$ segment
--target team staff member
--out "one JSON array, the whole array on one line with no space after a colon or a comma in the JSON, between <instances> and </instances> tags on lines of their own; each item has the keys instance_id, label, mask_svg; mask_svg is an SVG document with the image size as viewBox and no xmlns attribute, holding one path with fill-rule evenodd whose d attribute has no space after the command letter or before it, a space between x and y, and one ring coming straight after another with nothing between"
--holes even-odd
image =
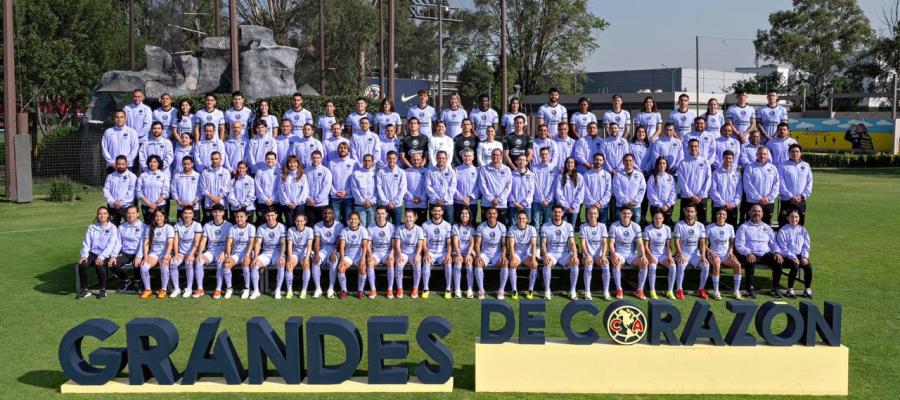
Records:
<instances>
[{"instance_id":1,"label":"team staff member","mask_svg":"<svg viewBox=\"0 0 900 400\"><path fill-rule=\"evenodd\" d=\"M479 97L479 101L478 108L473 109L469 116L475 126L476 131L480 139L484 139L486 136L486 131L489 126L492 126L495 130L498 129L499 119L497 112L490 107L490 97L486 94L481 94Z\"/></svg>"},{"instance_id":2,"label":"team staff member","mask_svg":"<svg viewBox=\"0 0 900 400\"><path fill-rule=\"evenodd\" d=\"M133 165L138 156L140 145L138 134L131 128L126 125L126 116L125 112L120 110L115 112L114 118L115 126L106 129L101 140L102 155L107 165L107 173L113 172L115 165L115 161L118 156L125 156L129 166Z\"/></svg>"},{"instance_id":3,"label":"team staff member","mask_svg":"<svg viewBox=\"0 0 900 400\"><path fill-rule=\"evenodd\" d=\"M422 154L414 154L411 159L412 163L412 167L405 169L407 188L404 198L404 202L405 209L414 211L416 215L416 220L420 220L424 221L427 217L427 192L426 187L428 168L424 167L424 160Z\"/></svg>"},{"instance_id":4,"label":"team staff member","mask_svg":"<svg viewBox=\"0 0 900 400\"><path fill-rule=\"evenodd\" d=\"M746 196L748 209L754 205L760 205L763 214L761 219L767 224L771 224L771 217L774 211L774 201L779 192L780 186L780 178L776 167L769 160L769 152L767 148L761 146L756 149L757 161L746 166L743 172L743 189Z\"/></svg>"},{"instance_id":5,"label":"team staff member","mask_svg":"<svg viewBox=\"0 0 900 400\"><path fill-rule=\"evenodd\" d=\"M293 218L298 214L305 214L306 210L306 202L309 196L309 186L307 178L299 161L295 156L290 156L282 169L280 178L277 182L279 189L279 196L284 213L282 219L292 226Z\"/></svg>"},{"instance_id":6,"label":"team staff member","mask_svg":"<svg viewBox=\"0 0 900 400\"><path fill-rule=\"evenodd\" d=\"M512 187L512 177L511 170L501 162L501 150L495 149L491 154L491 163L479 168L479 189L482 196L481 205L482 209L487 208L495 208L498 220L503 220L506 212L508 200Z\"/></svg>"},{"instance_id":7,"label":"team staff member","mask_svg":"<svg viewBox=\"0 0 900 400\"><path fill-rule=\"evenodd\" d=\"M701 117L695 118L694 129L685 136L683 142L685 146L685 154L689 153L688 147L691 140L695 139L698 141L700 148L699 156L705 158L713 166L716 162L716 151L715 138L714 134L706 130L706 121Z\"/></svg>"},{"instance_id":8,"label":"team staff member","mask_svg":"<svg viewBox=\"0 0 900 400\"><path fill-rule=\"evenodd\" d=\"M624 168L612 177L612 191L616 204L616 211L617 215L621 215L621 210L626 208L632 210L632 217L641 214L641 203L644 198L646 191L646 182L642 173L635 168L635 160L633 154L626 154L623 159Z\"/></svg>"},{"instance_id":9,"label":"team staff member","mask_svg":"<svg viewBox=\"0 0 900 400\"><path fill-rule=\"evenodd\" d=\"M247 145L247 160L251 168L251 173L255 175L260 169L265 169L267 164L266 159L268 153L271 153L277 158L276 152L277 148L275 141L270 132L267 121L260 120L255 123L255 128L256 135L251 139Z\"/></svg>"},{"instance_id":10,"label":"team staff member","mask_svg":"<svg viewBox=\"0 0 900 400\"><path fill-rule=\"evenodd\" d=\"M798 210L792 210L787 213L788 225L781 225L776 237L776 241L782 254L783 264L789 268L788 283L788 289L785 295L789 298L796 298L793 287L799 268L804 271L804 290L802 295L807 298L812 299L812 294L811 285L813 274L813 268L809 261L810 253L810 237L808 232L800 223L801 216Z\"/></svg>"},{"instance_id":11,"label":"team staff member","mask_svg":"<svg viewBox=\"0 0 900 400\"><path fill-rule=\"evenodd\" d=\"M232 107L225 111L224 115L226 127L232 134L232 138L234 138L237 132L241 132L244 137L250 137L250 123L254 117L253 113L249 108L244 106L244 95L239 91L232 92ZM240 130L235 130L235 123L240 123Z\"/></svg>"},{"instance_id":12,"label":"team staff member","mask_svg":"<svg viewBox=\"0 0 900 400\"><path fill-rule=\"evenodd\" d=\"M612 124L616 124L621 128L623 137L627 137L630 136L631 130L631 115L627 110L623 110L622 107L623 101L621 96L617 94L614 94L611 99L612 103L612 109L604 113L603 120L604 131L610 132L609 131Z\"/></svg>"},{"instance_id":13,"label":"team staff member","mask_svg":"<svg viewBox=\"0 0 900 400\"><path fill-rule=\"evenodd\" d=\"M183 173L182 162L185 157L191 157L193 160L194 148L192 138L190 133L181 133L179 139L178 145L174 148L172 165L170 170L173 176L178 173Z\"/></svg>"},{"instance_id":14,"label":"team staff member","mask_svg":"<svg viewBox=\"0 0 900 400\"><path fill-rule=\"evenodd\" d=\"M663 156L667 161L668 170L671 174L677 172L679 165L684 157L682 141L676 135L676 128L673 123L667 122L664 126L663 133L651 146L646 157L655 160Z\"/></svg>"},{"instance_id":15,"label":"team staff member","mask_svg":"<svg viewBox=\"0 0 900 400\"><path fill-rule=\"evenodd\" d=\"M329 161L329 169L333 174L332 189L330 194L331 206L337 220L343 223L352 211L353 207L353 200L350 188L350 179L357 165L357 161L349 157L349 144L345 143L338 144L337 157Z\"/></svg>"},{"instance_id":16,"label":"team staff member","mask_svg":"<svg viewBox=\"0 0 900 400\"><path fill-rule=\"evenodd\" d=\"M118 224L124 216L125 212L130 206L134 204L136 185L138 178L132 172L127 169L128 162L125 156L120 155L116 157L115 164L115 170L107 175L103 190L104 197L108 206L107 210L110 220L114 224Z\"/></svg>"},{"instance_id":17,"label":"team staff member","mask_svg":"<svg viewBox=\"0 0 900 400\"><path fill-rule=\"evenodd\" d=\"M539 149L539 156L540 163L533 167L533 173L535 177L535 188L533 200L531 205L532 215L532 222L534 226L541 227L545 223L550 220L552 208L555 200L555 190L559 174L559 170L552 163L548 149Z\"/></svg>"},{"instance_id":18,"label":"team staff member","mask_svg":"<svg viewBox=\"0 0 900 400\"><path fill-rule=\"evenodd\" d=\"M329 162L339 159L339 148L342 143L346 143L348 147L348 153L349 151L349 140L342 136L342 124L338 122L331 124L331 135L326 138L323 137L323 145L325 149L325 165L331 164Z\"/></svg>"},{"instance_id":19,"label":"team staff member","mask_svg":"<svg viewBox=\"0 0 900 400\"><path fill-rule=\"evenodd\" d=\"M162 162L159 156L151 155L148 161L148 171L144 173L138 178L135 189L136 198L141 200L141 205L143 217L145 222L150 222L153 213L158 209L166 210L168 203L168 199L170 187L170 175L160 170Z\"/></svg>"},{"instance_id":20,"label":"team staff member","mask_svg":"<svg viewBox=\"0 0 900 400\"><path fill-rule=\"evenodd\" d=\"M247 142L243 136L244 128L242 123L236 120L232 125L232 133L230 138L225 143L225 158L228 162L224 165L234 176L237 172L238 163L245 160L247 151Z\"/></svg>"},{"instance_id":21,"label":"team staff member","mask_svg":"<svg viewBox=\"0 0 900 400\"><path fill-rule=\"evenodd\" d=\"M374 213L377 200L376 196L374 162L374 156L370 154L366 154L362 161L362 165L353 172L350 179L350 190L354 204L354 212L359 215L360 220L360 224L364 229L374 221Z\"/></svg>"},{"instance_id":22,"label":"team staff member","mask_svg":"<svg viewBox=\"0 0 900 400\"><path fill-rule=\"evenodd\" d=\"M312 226L319 222L325 208L328 208L329 202L329 196L332 190L333 175L329 169L322 166L322 151L316 150L311 153L311 167L305 171L309 187L309 194L306 200L306 214L308 221L308 225Z\"/></svg>"},{"instance_id":23,"label":"team staff member","mask_svg":"<svg viewBox=\"0 0 900 400\"><path fill-rule=\"evenodd\" d=\"M270 151L265 156L265 162L264 166L258 169L254 177L255 185L255 196L257 203L255 207L257 211L257 221L261 221L265 220L265 212L270 208L276 208L281 215L278 194L278 188L277 184L280 174L275 153Z\"/></svg>"},{"instance_id":24,"label":"team staff member","mask_svg":"<svg viewBox=\"0 0 900 400\"><path fill-rule=\"evenodd\" d=\"M404 214L403 203L407 188L406 173L397 165L398 159L398 155L396 151L390 151L387 155L387 166L376 171L376 178L375 182L378 205L384 208L388 214L390 222L395 225L400 225Z\"/></svg>"},{"instance_id":25,"label":"team staff member","mask_svg":"<svg viewBox=\"0 0 900 400\"><path fill-rule=\"evenodd\" d=\"M294 127L290 120L286 119L283 119L280 124L279 128L274 137L277 156L279 165L284 166L288 156L291 155L291 148L296 137L301 135L294 136L293 133ZM302 125L301 127L297 127L297 129L302 129Z\"/></svg>"},{"instance_id":26,"label":"team staff member","mask_svg":"<svg viewBox=\"0 0 900 400\"><path fill-rule=\"evenodd\" d=\"M359 128L355 130L350 139L350 157L356 160L361 165L365 155L380 156L381 152L380 145L380 139L377 134L370 131L370 119L365 117L358 120L358 124Z\"/></svg>"},{"instance_id":27,"label":"team staff member","mask_svg":"<svg viewBox=\"0 0 900 400\"><path fill-rule=\"evenodd\" d=\"M423 159L427 157L427 152L429 145L429 137L420 133L419 126L419 120L414 117L407 120L407 134L401 139L400 148L400 159L403 167L406 168L412 167L412 157L419 154ZM424 160L426 164L428 160Z\"/></svg>"},{"instance_id":28,"label":"team staff member","mask_svg":"<svg viewBox=\"0 0 900 400\"><path fill-rule=\"evenodd\" d=\"M750 207L748 220L737 229L735 240L735 249L748 283L747 297L756 299L755 288L753 282L756 265L767 265L773 268L773 289L780 278L783 261L779 248L775 240L775 235L770 225L763 221L763 207L757 203ZM773 290L772 295L776 297L782 297L777 290Z\"/></svg>"},{"instance_id":29,"label":"team staff member","mask_svg":"<svg viewBox=\"0 0 900 400\"><path fill-rule=\"evenodd\" d=\"M144 239L143 250L143 261L140 266L140 272L143 285L143 290L140 295L140 299L147 299L152 295L150 275L150 268L159 267L161 274L161 286L157 294L157 299L163 299L168 297L167 290L167 284L169 280L169 264L171 260L175 235L174 228L166 223L167 217L166 213L162 209L157 209L153 211L151 224Z\"/></svg>"},{"instance_id":30,"label":"team staff member","mask_svg":"<svg viewBox=\"0 0 900 400\"><path fill-rule=\"evenodd\" d=\"M232 182L227 194L226 199L233 216L237 210L242 209L246 211L248 220L252 223L256 200L255 193L256 186L254 178L248 175L249 168L247 162L241 161L237 164L237 172Z\"/></svg>"},{"instance_id":31,"label":"team staff member","mask_svg":"<svg viewBox=\"0 0 900 400\"><path fill-rule=\"evenodd\" d=\"M194 142L200 141L202 130L206 130L206 125L212 124L213 128L213 134L220 142L224 142L225 138L225 130L226 126L224 116L221 110L216 109L217 100L213 94L206 94L204 97L204 108L198 111L194 116Z\"/></svg>"},{"instance_id":32,"label":"team staff member","mask_svg":"<svg viewBox=\"0 0 900 400\"><path fill-rule=\"evenodd\" d=\"M697 216L701 223L705 224L707 221L707 210L706 206L708 194L711 184L711 164L707 158L703 157L700 153L700 144L698 139L693 138L688 141L688 153L679 167L677 182L678 190L681 201L681 207L682 211L681 220L685 220L684 210L686 205L694 205Z\"/></svg>"},{"instance_id":33,"label":"team staff member","mask_svg":"<svg viewBox=\"0 0 900 400\"><path fill-rule=\"evenodd\" d=\"M570 157L564 162L564 167L557 181L556 192L556 204L562 206L565 214L566 221L574 227L578 225L580 217L581 207L584 201L585 191L584 177L577 171L576 163L574 158Z\"/></svg>"},{"instance_id":34,"label":"team staff member","mask_svg":"<svg viewBox=\"0 0 900 400\"><path fill-rule=\"evenodd\" d=\"M472 122L468 119L463 119L461 123L461 133L454 137L454 150L452 164L455 166L459 166L463 162L462 157L463 151L467 149L471 150L474 154L477 150L481 139L475 135Z\"/></svg>"},{"instance_id":35,"label":"team staff member","mask_svg":"<svg viewBox=\"0 0 900 400\"><path fill-rule=\"evenodd\" d=\"M170 198L176 203L176 214L178 218L181 218L184 209L192 209L194 217L198 217L200 208L201 196L199 186L201 179L200 174L193 170L193 160L188 156L181 161L183 172L175 174L171 182Z\"/></svg>"},{"instance_id":36,"label":"team staff member","mask_svg":"<svg viewBox=\"0 0 900 400\"><path fill-rule=\"evenodd\" d=\"M312 165L311 157L313 152L318 151L323 154L324 150L324 147L321 141L314 137L315 130L312 124L307 124L303 126L303 133L301 137L296 138L290 149L289 153L298 157L303 165L304 169L309 169Z\"/></svg>"},{"instance_id":37,"label":"team staff member","mask_svg":"<svg viewBox=\"0 0 900 400\"><path fill-rule=\"evenodd\" d=\"M663 156L659 156L655 162L655 167L647 179L647 198L650 209L651 221L656 213L661 213L663 216L663 223L671 228L672 222L671 218L674 208L676 199L677 187L676 178L671 175L668 171L668 164L667 159Z\"/></svg>"},{"instance_id":38,"label":"team staff member","mask_svg":"<svg viewBox=\"0 0 900 400\"><path fill-rule=\"evenodd\" d=\"M435 206L442 206L441 214L449 217L448 222L452 225L453 205L457 183L457 174L456 170L448 165L448 153L443 151L436 152L436 165L430 168L426 174L426 190L428 197L428 203L433 212ZM441 130L439 122L438 127L438 132Z\"/></svg>"},{"instance_id":39,"label":"team staff member","mask_svg":"<svg viewBox=\"0 0 900 400\"><path fill-rule=\"evenodd\" d=\"M76 295L76 299L81 299L91 296L88 283L87 272L88 266L93 266L100 281L100 290L98 298L106 299L106 287L107 273L106 260L111 257L116 247L118 239L116 226L109 221L110 215L107 207L102 206L98 208L95 222L89 226L85 234L77 267L80 286L80 290Z\"/></svg>"},{"instance_id":40,"label":"team staff member","mask_svg":"<svg viewBox=\"0 0 900 400\"><path fill-rule=\"evenodd\" d=\"M767 102L767 106L756 109L756 120L766 136L770 139L775 136L779 124L788 122L788 113L782 106L778 105L778 91L775 89L769 89L766 94Z\"/></svg>"},{"instance_id":41,"label":"team staff member","mask_svg":"<svg viewBox=\"0 0 900 400\"><path fill-rule=\"evenodd\" d=\"M556 151L552 159L552 163L557 167L561 166L565 159L566 158L574 156L574 150L576 143L577 136L573 138L574 130L570 129L568 124L562 122L558 128L558 137L553 141ZM579 173L581 169L579 165Z\"/></svg>"},{"instance_id":42,"label":"team staff member","mask_svg":"<svg viewBox=\"0 0 900 400\"><path fill-rule=\"evenodd\" d=\"M737 225L737 211L740 206L743 195L743 186L741 180L741 175L734 164L734 154L729 150L724 150L722 164L712 173L709 195L712 201L713 211L714 216L721 210L726 211L726 223L733 225Z\"/></svg>"},{"instance_id":43,"label":"team staff member","mask_svg":"<svg viewBox=\"0 0 900 400\"><path fill-rule=\"evenodd\" d=\"M215 125L209 123L203 126L204 134L203 139L196 143L194 149L193 158L195 162L195 168L198 172L202 172L211 166L213 153L218 153L220 158L220 165L227 164L225 148L224 143L215 135Z\"/></svg>"},{"instance_id":44,"label":"team staff member","mask_svg":"<svg viewBox=\"0 0 900 400\"><path fill-rule=\"evenodd\" d=\"M766 146L770 150L771 162L777 166L778 166L788 160L789 156L789 149L792 145L797 144L796 140L790 137L790 131L787 122L783 122L778 125L775 137L770 138Z\"/></svg>"},{"instance_id":45,"label":"team staff member","mask_svg":"<svg viewBox=\"0 0 900 400\"><path fill-rule=\"evenodd\" d=\"M745 90L740 89L736 91L737 100L737 104L731 106L727 109L726 116L726 120L732 122L736 129L737 133L744 142L749 131L756 130L756 112L754 108L748 104L748 95Z\"/></svg>"},{"instance_id":46,"label":"team staff member","mask_svg":"<svg viewBox=\"0 0 900 400\"><path fill-rule=\"evenodd\" d=\"M559 163L553 163L558 167L562 167L562 164L568 156L559 159L560 155L554 140L549 138L549 131L547 127L542 125L538 127L538 133L536 138L532 142L532 158L530 161L532 167L536 165L541 161L537 156L540 149L546 148L550 151L551 160L559 160ZM564 129L568 132L567 124L562 123L558 131L561 135ZM514 165L516 162L516 158L512 159Z\"/></svg>"},{"instance_id":47,"label":"team staff member","mask_svg":"<svg viewBox=\"0 0 900 400\"><path fill-rule=\"evenodd\" d=\"M733 137L734 129L733 125L727 124L721 128L719 137L715 141L715 158L713 166L714 169L718 169L722 165L723 159L723 155L726 151L730 151L732 153L734 161L740 160L742 146L738 140Z\"/></svg>"},{"instance_id":48,"label":"team staff member","mask_svg":"<svg viewBox=\"0 0 900 400\"><path fill-rule=\"evenodd\" d=\"M223 211L231 181L231 174L222 165L222 155L218 152L213 152L210 157L211 165L201 173L200 182L200 191L204 198L203 209L203 221L207 222L212 219L214 213L212 207L217 204L223 205Z\"/></svg>"},{"instance_id":49,"label":"team staff member","mask_svg":"<svg viewBox=\"0 0 900 400\"><path fill-rule=\"evenodd\" d=\"M748 165L756 161L757 153L757 148L761 146L760 137L760 133L757 131L752 131L747 138L747 143L743 144L738 158L740 167L745 170Z\"/></svg>"},{"instance_id":50,"label":"team staff member","mask_svg":"<svg viewBox=\"0 0 900 400\"><path fill-rule=\"evenodd\" d=\"M548 101L538 109L537 117L538 117L537 125L547 125L550 129L550 133L551 137L555 138L558 136L557 127L560 122L568 122L568 114L566 108L559 103L560 91L555 87L548 90Z\"/></svg>"},{"instance_id":51,"label":"team staff member","mask_svg":"<svg viewBox=\"0 0 900 400\"><path fill-rule=\"evenodd\" d=\"M127 207L125 211L125 221L118 226L118 240L115 248L112 253L113 256L109 258L108 263L111 272L117 276L123 282L118 292L139 291L140 274L140 266L142 262L143 238L146 233L147 227L144 223L140 221L137 207L133 205ZM138 267L133 269L134 279L129 281L123 267L127 264L131 264Z\"/></svg>"},{"instance_id":52,"label":"team staff member","mask_svg":"<svg viewBox=\"0 0 900 400\"><path fill-rule=\"evenodd\" d=\"M396 136L400 125L395 125L391 124L386 127L384 134L379 136L381 153L376 161L376 168L381 169L385 168L387 164L388 153L393 152L398 154L398 159L399 161L400 139Z\"/></svg>"},{"instance_id":53,"label":"team staff member","mask_svg":"<svg viewBox=\"0 0 900 400\"><path fill-rule=\"evenodd\" d=\"M409 108L406 118L408 122L413 118L417 119L418 123L415 127L418 132L424 137L429 138L432 136L432 124L435 120L437 115L434 108L429 105L428 106L429 94L427 89L420 89L418 92L418 102L416 106ZM410 124L408 128L407 135L411 135L413 131L414 126Z\"/></svg>"},{"instance_id":54,"label":"team staff member","mask_svg":"<svg viewBox=\"0 0 900 400\"><path fill-rule=\"evenodd\" d=\"M603 139L599 135L599 128L597 123L592 122L588 124L587 135L582 137L577 141L573 150L573 155L578 163L580 172L584 172L591 169L593 160L595 155L603 153Z\"/></svg>"},{"instance_id":55,"label":"team staff member","mask_svg":"<svg viewBox=\"0 0 900 400\"><path fill-rule=\"evenodd\" d=\"M536 190L536 179L534 173L529 170L527 160L524 155L520 155L516 160L517 166L516 170L512 174L512 187L508 205L511 210L509 221L509 226L512 227L517 222L519 213L524 213L527 217L526 223L532 219L532 211L531 206Z\"/></svg>"},{"instance_id":56,"label":"team staff member","mask_svg":"<svg viewBox=\"0 0 900 400\"><path fill-rule=\"evenodd\" d=\"M125 106L123 110L126 115L126 125L138 134L140 144L146 143L152 122L152 111L149 106L143 103L145 98L144 90L138 89L134 89L132 96L133 102Z\"/></svg>"},{"instance_id":57,"label":"team staff member","mask_svg":"<svg viewBox=\"0 0 900 400\"><path fill-rule=\"evenodd\" d=\"M463 209L468 209L470 217L474 223L475 215L477 215L478 205L478 199L480 196L478 182L478 168L473 165L474 159L474 151L471 149L465 149L462 153L462 163L456 167L457 181L456 179L457 186L454 194L453 221L458 222Z\"/></svg>"},{"instance_id":58,"label":"team staff member","mask_svg":"<svg viewBox=\"0 0 900 400\"><path fill-rule=\"evenodd\" d=\"M517 287L517 269L519 265L523 264L530 270L536 272L537 262L536 258L538 234L535 228L529 224L530 217L524 212L520 211L516 213L516 222L510 224L507 234L507 253L509 258L506 263L506 268L500 269L500 287L498 291L497 298L502 300L505 295L506 282L509 280L511 288L512 294L511 298L517 301L519 297ZM531 291L533 291L533 279L529 282Z\"/></svg>"},{"instance_id":59,"label":"team staff member","mask_svg":"<svg viewBox=\"0 0 900 400\"><path fill-rule=\"evenodd\" d=\"M292 103L291 108L284 113L281 120L288 120L291 125L291 136L300 137L302 128L305 124L314 124L311 112L303 107L303 97L301 93L297 92L292 95Z\"/></svg>"},{"instance_id":60,"label":"team staff member","mask_svg":"<svg viewBox=\"0 0 900 400\"><path fill-rule=\"evenodd\" d=\"M604 168L613 175L623 168L623 159L626 154L632 154L628 141L620 136L620 127L618 123L610 122L607 126L608 137L604 139L602 148L605 159Z\"/></svg>"},{"instance_id":61,"label":"team staff member","mask_svg":"<svg viewBox=\"0 0 900 400\"><path fill-rule=\"evenodd\" d=\"M689 108L690 104L690 100L688 94L682 94L678 96L677 105L677 109L672 111L669 115L667 122L673 124L678 138L683 140L685 135L690 131L697 114Z\"/></svg>"},{"instance_id":62,"label":"team staff member","mask_svg":"<svg viewBox=\"0 0 900 400\"><path fill-rule=\"evenodd\" d=\"M791 144L789 151L789 159L785 162L779 165L778 169L780 185L780 190L781 210L779 214L779 226L785 226L788 221L788 214L793 210L797 211L800 219L798 224L805 225L805 219L807 200L811 194L813 183L813 177L810 165L802 160L802 147L798 144Z\"/></svg>"},{"instance_id":63,"label":"team staff member","mask_svg":"<svg viewBox=\"0 0 900 400\"><path fill-rule=\"evenodd\" d=\"M162 160L162 165L160 169L163 171L167 171L172 162L174 155L172 141L163 135L165 131L161 122L153 122L150 131L150 136L145 143L142 144L139 153L139 161L143 171L147 172L147 161L150 155L158 155Z\"/></svg>"}]
</instances>

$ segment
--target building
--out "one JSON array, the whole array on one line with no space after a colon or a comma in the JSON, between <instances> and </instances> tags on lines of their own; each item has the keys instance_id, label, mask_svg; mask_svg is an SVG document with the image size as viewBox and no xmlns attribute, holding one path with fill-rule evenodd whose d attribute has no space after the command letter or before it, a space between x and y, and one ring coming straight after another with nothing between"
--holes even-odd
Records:
<instances>
[{"instance_id":1,"label":"building","mask_svg":"<svg viewBox=\"0 0 900 400\"><path fill-rule=\"evenodd\" d=\"M696 92L698 69L677 67L675 68L658 68L654 69L590 72L586 74L586 78L583 83L583 93L635 93L643 91L684 92ZM738 81L754 78L757 73L732 72L704 69L699 69L699 76L700 85L699 92L703 93L718 94L731 93L730 87Z\"/></svg>"}]
</instances>

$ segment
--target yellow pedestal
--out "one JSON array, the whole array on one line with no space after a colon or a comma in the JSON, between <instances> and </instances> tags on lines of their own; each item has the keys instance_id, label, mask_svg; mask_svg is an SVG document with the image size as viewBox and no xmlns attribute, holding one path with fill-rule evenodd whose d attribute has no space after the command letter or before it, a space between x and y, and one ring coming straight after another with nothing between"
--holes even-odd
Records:
<instances>
[{"instance_id":1,"label":"yellow pedestal","mask_svg":"<svg viewBox=\"0 0 900 400\"><path fill-rule=\"evenodd\" d=\"M406 384L373 385L367 384L367 377L354 377L349 380L337 385L307 385L305 379L301 385L287 385L280 377L268 378L262 385L252 385L245 383L238 385L227 385L223 378L204 378L192 385L160 385L151 380L143 385L128 385L128 378L117 378L103 385L95 386L79 385L69 381L60 386L60 391L64 394L72 393L87 394L124 393L420 393L453 392L453 378L440 385L428 385L421 383L416 377L410 377L410 381Z\"/></svg>"},{"instance_id":2,"label":"yellow pedestal","mask_svg":"<svg viewBox=\"0 0 900 400\"><path fill-rule=\"evenodd\" d=\"M779 347L760 345L752 347L715 346L704 344L689 346L651 346L643 343L630 346L617 345L608 340L589 345L573 345L562 339L549 339L545 345L525 345L512 342L501 344L476 344L475 386L477 392L672 394L762 394L785 395L846 395L848 391L848 371L849 351L847 347L806 346Z\"/></svg>"}]
</instances>

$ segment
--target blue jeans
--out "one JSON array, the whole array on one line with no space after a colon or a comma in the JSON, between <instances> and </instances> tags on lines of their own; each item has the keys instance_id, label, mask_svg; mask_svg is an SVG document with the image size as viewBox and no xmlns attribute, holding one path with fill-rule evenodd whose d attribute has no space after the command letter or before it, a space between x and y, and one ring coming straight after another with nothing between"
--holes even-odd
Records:
<instances>
[{"instance_id":1,"label":"blue jeans","mask_svg":"<svg viewBox=\"0 0 900 400\"><path fill-rule=\"evenodd\" d=\"M520 211L514 207L510 207L509 209L507 221L507 226L510 227L517 224L517 216ZM522 210L527 216L527 220L531 223L533 216L533 212L531 207L527 207Z\"/></svg>"},{"instance_id":2,"label":"blue jeans","mask_svg":"<svg viewBox=\"0 0 900 400\"><path fill-rule=\"evenodd\" d=\"M581 207L579 206L573 213L569 213L567 210L564 214L564 220L570 223L574 230L578 231L578 224L580 217Z\"/></svg>"},{"instance_id":3,"label":"blue jeans","mask_svg":"<svg viewBox=\"0 0 900 400\"><path fill-rule=\"evenodd\" d=\"M375 206L366 207L362 205L353 205L353 211L359 214L361 227L368 227L369 224L374 222Z\"/></svg>"},{"instance_id":4,"label":"blue jeans","mask_svg":"<svg viewBox=\"0 0 900 400\"><path fill-rule=\"evenodd\" d=\"M533 223L539 232L543 224L551 220L551 216L552 208L554 204L553 202L549 202L547 206L545 206L540 202L533 202L530 211Z\"/></svg>"},{"instance_id":5,"label":"blue jeans","mask_svg":"<svg viewBox=\"0 0 900 400\"><path fill-rule=\"evenodd\" d=\"M391 210L386 208L388 213L388 222L389 222L396 226L403 224L404 211L404 207L402 205L398 205Z\"/></svg>"},{"instance_id":6,"label":"blue jeans","mask_svg":"<svg viewBox=\"0 0 900 400\"><path fill-rule=\"evenodd\" d=\"M353 198L345 198L341 199L335 198L331 198L330 201L332 210L334 211L335 217L335 221L338 221L345 225L349 216L353 209Z\"/></svg>"}]
</instances>

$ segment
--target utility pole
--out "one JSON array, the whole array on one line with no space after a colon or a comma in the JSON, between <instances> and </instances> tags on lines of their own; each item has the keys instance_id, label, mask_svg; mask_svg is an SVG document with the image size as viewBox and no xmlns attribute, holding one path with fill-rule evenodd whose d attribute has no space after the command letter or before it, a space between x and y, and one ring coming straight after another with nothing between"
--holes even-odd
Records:
<instances>
[{"instance_id":1,"label":"utility pole","mask_svg":"<svg viewBox=\"0 0 900 400\"><path fill-rule=\"evenodd\" d=\"M389 4L388 11L389 15L388 20L388 64L388 97L394 102L396 93L395 86L395 42L396 8L396 0L389 0Z\"/></svg>"},{"instance_id":2,"label":"utility pole","mask_svg":"<svg viewBox=\"0 0 900 400\"><path fill-rule=\"evenodd\" d=\"M134 6L134 0L128 0L128 10L129 30L128 37L129 59L129 70L134 71L135 69L135 59L134 36L135 27Z\"/></svg>"},{"instance_id":3,"label":"utility pole","mask_svg":"<svg viewBox=\"0 0 900 400\"><path fill-rule=\"evenodd\" d=\"M696 95L695 100L696 108L696 112L699 116L700 110L700 101L699 97L700 89L700 79L699 56L699 35L695 37L695 61L696 65L695 69L696 89Z\"/></svg>"},{"instance_id":4,"label":"utility pole","mask_svg":"<svg viewBox=\"0 0 900 400\"><path fill-rule=\"evenodd\" d=\"M379 98L385 98L385 67L384 56L385 58L384 49L384 7L383 0L376 0L378 5L379 23Z\"/></svg>"},{"instance_id":5,"label":"utility pole","mask_svg":"<svg viewBox=\"0 0 900 400\"><path fill-rule=\"evenodd\" d=\"M16 95L14 51L14 27L13 0L4 0L3 58L4 70L4 112L5 136L6 194L9 199L16 199L18 195L15 156L15 137L17 132L16 119Z\"/></svg>"},{"instance_id":6,"label":"utility pole","mask_svg":"<svg viewBox=\"0 0 900 400\"><path fill-rule=\"evenodd\" d=\"M324 28L324 0L319 0L319 71L319 94L323 96L325 95L325 51Z\"/></svg>"},{"instance_id":7,"label":"utility pole","mask_svg":"<svg viewBox=\"0 0 900 400\"><path fill-rule=\"evenodd\" d=\"M508 33L507 28L507 0L501 0L500 5L500 23L501 27L500 36L500 52L501 74L501 96L500 113L502 114L508 102L508 98L507 55L507 37Z\"/></svg>"},{"instance_id":8,"label":"utility pole","mask_svg":"<svg viewBox=\"0 0 900 400\"><path fill-rule=\"evenodd\" d=\"M230 35L231 62L232 68L232 91L236 91L240 90L239 58L238 39L238 27L236 19L236 0L230 0L229 5Z\"/></svg>"},{"instance_id":9,"label":"utility pole","mask_svg":"<svg viewBox=\"0 0 900 400\"><path fill-rule=\"evenodd\" d=\"M416 19L437 21L438 25L439 57L438 86L437 102L434 109L440 110L443 105L443 79L444 75L443 64L443 21L454 22L459 22L462 20L444 17L445 12L449 13L455 9L450 9L448 0L427 0L429 1L419 2L425 4L411 4L410 7L411 18ZM431 7L437 7L437 16L431 16L428 10Z\"/></svg>"}]
</instances>

